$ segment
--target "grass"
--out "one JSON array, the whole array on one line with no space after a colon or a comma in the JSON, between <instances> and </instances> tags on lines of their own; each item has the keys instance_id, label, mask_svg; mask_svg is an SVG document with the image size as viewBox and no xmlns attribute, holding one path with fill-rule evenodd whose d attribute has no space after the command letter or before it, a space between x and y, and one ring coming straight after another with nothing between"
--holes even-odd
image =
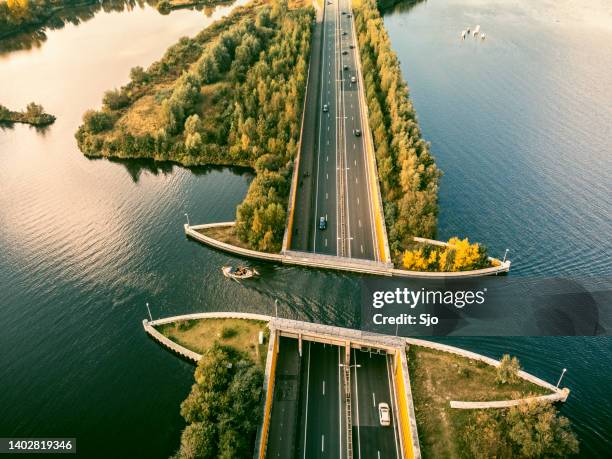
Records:
<instances>
[{"instance_id":1,"label":"grass","mask_svg":"<svg viewBox=\"0 0 612 459\"><path fill-rule=\"evenodd\" d=\"M226 346L230 346L248 355L264 369L267 353L269 332L264 321L240 319L197 319L186 321L179 321L158 326L157 329L166 337L192 351L202 354L216 342ZM260 331L264 332L265 339L262 345L258 345L258 336Z\"/></svg>"},{"instance_id":2,"label":"grass","mask_svg":"<svg viewBox=\"0 0 612 459\"><path fill-rule=\"evenodd\" d=\"M550 393L543 388L522 379L516 384L499 385L495 383L496 368L483 362L473 360L450 353L417 346L409 346L408 353L410 376L418 428L423 457L432 457L459 458L464 456L461 441L463 430L473 414L473 410L450 409L450 401L484 401L514 399L535 395L544 395Z\"/></svg>"},{"instance_id":3,"label":"grass","mask_svg":"<svg viewBox=\"0 0 612 459\"><path fill-rule=\"evenodd\" d=\"M225 243L237 246L243 248L251 250L253 249L246 243L239 239L235 232L235 226L225 226L223 227L217 227L207 228L196 230L204 235Z\"/></svg>"}]
</instances>

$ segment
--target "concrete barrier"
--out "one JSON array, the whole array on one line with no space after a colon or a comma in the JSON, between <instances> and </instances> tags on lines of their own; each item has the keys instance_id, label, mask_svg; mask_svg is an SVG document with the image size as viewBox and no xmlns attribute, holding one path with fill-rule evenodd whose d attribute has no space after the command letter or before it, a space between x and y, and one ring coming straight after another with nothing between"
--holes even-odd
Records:
<instances>
[{"instance_id":1,"label":"concrete barrier","mask_svg":"<svg viewBox=\"0 0 612 459\"><path fill-rule=\"evenodd\" d=\"M270 334L270 338L268 346L268 351L264 376L264 405L262 419L257 437L258 437L256 455L260 459L265 459L266 450L271 414L274 391L275 375L278 350L278 336L275 329L271 329Z\"/></svg>"},{"instance_id":2,"label":"concrete barrier","mask_svg":"<svg viewBox=\"0 0 612 459\"><path fill-rule=\"evenodd\" d=\"M412 394L406 355L404 347L396 350L395 361L395 384L398 397L398 411L400 434L400 440L404 459L421 459L421 453L416 420L416 414Z\"/></svg>"},{"instance_id":3,"label":"concrete barrier","mask_svg":"<svg viewBox=\"0 0 612 459\"><path fill-rule=\"evenodd\" d=\"M145 330L150 336L161 344L165 347L189 360L197 363L200 359L201 355L182 346L178 344L166 337L158 331L153 327L152 322L150 322L145 319L143 322L143 326Z\"/></svg>"},{"instance_id":4,"label":"concrete barrier","mask_svg":"<svg viewBox=\"0 0 612 459\"><path fill-rule=\"evenodd\" d=\"M477 277L500 274L510 271L510 261L503 262L498 266L478 270L455 272L428 272L412 271L393 268L384 263L367 260L330 256L312 253L292 251L287 251L281 254L267 253L244 248L223 242L202 234L199 230L216 227L233 226L235 221L191 226L185 223L184 229L187 236L205 244L233 254L255 259L316 268L338 270L366 274L412 278L437 279L443 278L450 279L458 278ZM440 241L433 241L440 245L448 244Z\"/></svg>"},{"instance_id":5,"label":"concrete barrier","mask_svg":"<svg viewBox=\"0 0 612 459\"><path fill-rule=\"evenodd\" d=\"M569 394L569 389L566 388L558 392L552 394L534 397L529 397L520 399L496 401L450 401L450 407L458 409L487 409L506 408L519 405L525 403L544 403L565 402Z\"/></svg>"}]
</instances>

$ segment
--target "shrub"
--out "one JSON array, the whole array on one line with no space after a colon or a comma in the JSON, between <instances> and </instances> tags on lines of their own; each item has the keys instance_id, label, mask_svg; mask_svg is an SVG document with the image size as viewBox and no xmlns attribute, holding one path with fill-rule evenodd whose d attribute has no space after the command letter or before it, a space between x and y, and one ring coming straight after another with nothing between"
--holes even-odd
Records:
<instances>
[{"instance_id":1,"label":"shrub","mask_svg":"<svg viewBox=\"0 0 612 459\"><path fill-rule=\"evenodd\" d=\"M521 369L519 361L516 356L511 358L509 354L504 354L496 370L496 382L499 384L513 384L518 382L519 378L518 373Z\"/></svg>"}]
</instances>

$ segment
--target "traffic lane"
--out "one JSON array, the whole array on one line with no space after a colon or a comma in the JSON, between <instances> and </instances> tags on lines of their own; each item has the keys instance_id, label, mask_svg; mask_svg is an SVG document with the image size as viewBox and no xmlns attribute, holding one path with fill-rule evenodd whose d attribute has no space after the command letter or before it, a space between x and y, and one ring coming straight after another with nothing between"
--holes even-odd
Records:
<instances>
[{"instance_id":1,"label":"traffic lane","mask_svg":"<svg viewBox=\"0 0 612 459\"><path fill-rule=\"evenodd\" d=\"M302 457L307 458L339 458L343 449L343 432L340 364L341 360L340 348L336 346L326 345L319 343L307 342L306 389L306 394L301 395L306 398L305 408L304 445Z\"/></svg>"},{"instance_id":2,"label":"traffic lane","mask_svg":"<svg viewBox=\"0 0 612 459\"><path fill-rule=\"evenodd\" d=\"M361 366L353 368L354 383L353 387L355 395L353 401L357 406L353 411L357 415L353 422L353 444L361 458L398 458L398 451L395 434L394 406L390 389L389 373L387 368L388 362L386 355L374 354L353 350L353 364ZM381 426L378 411L378 405L381 401L387 403L391 409L391 424L387 426Z\"/></svg>"},{"instance_id":3,"label":"traffic lane","mask_svg":"<svg viewBox=\"0 0 612 459\"><path fill-rule=\"evenodd\" d=\"M375 260L376 255L371 212L372 206L366 168L365 147L362 136L356 136L354 132L358 129L363 132L359 110L359 105L356 90L352 88L347 91L347 105L353 108L347 118L347 130L348 134L347 147L350 168L349 172L350 176L347 184L348 194L352 199L350 218L352 240L351 241L351 252L353 257Z\"/></svg>"},{"instance_id":4,"label":"traffic lane","mask_svg":"<svg viewBox=\"0 0 612 459\"><path fill-rule=\"evenodd\" d=\"M333 255L337 255L336 178L336 156L337 106L335 96L336 91L335 36L335 10L330 6L324 17L325 40L324 49L324 64L323 79L321 90L320 108L321 112L319 135L319 146L317 154L317 178L315 211L311 224L315 234L313 242L313 252ZM326 227L323 231L319 227L321 217L326 219ZM328 111L323 113L323 105L327 105Z\"/></svg>"},{"instance_id":5,"label":"traffic lane","mask_svg":"<svg viewBox=\"0 0 612 459\"><path fill-rule=\"evenodd\" d=\"M266 458L284 458L293 456L296 446L296 437L298 413L299 387L299 369L300 361L297 340L281 336L279 344L279 352L277 358L274 393L266 454Z\"/></svg>"}]
</instances>

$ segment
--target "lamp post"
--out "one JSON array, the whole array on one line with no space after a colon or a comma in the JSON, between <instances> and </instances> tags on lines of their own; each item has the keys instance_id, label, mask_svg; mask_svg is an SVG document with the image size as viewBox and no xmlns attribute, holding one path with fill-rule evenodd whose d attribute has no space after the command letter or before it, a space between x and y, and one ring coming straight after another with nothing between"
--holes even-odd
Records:
<instances>
[{"instance_id":1,"label":"lamp post","mask_svg":"<svg viewBox=\"0 0 612 459\"><path fill-rule=\"evenodd\" d=\"M505 251L503 259L503 262L505 262L507 257L507 255L509 251L508 247Z\"/></svg>"},{"instance_id":2,"label":"lamp post","mask_svg":"<svg viewBox=\"0 0 612 459\"><path fill-rule=\"evenodd\" d=\"M152 318L151 312L149 307L149 303L147 301L146 305L150 319L150 321L154 320Z\"/></svg>"},{"instance_id":3,"label":"lamp post","mask_svg":"<svg viewBox=\"0 0 612 459\"><path fill-rule=\"evenodd\" d=\"M187 213L183 214L186 216L187 221L187 225L190 226L189 217Z\"/></svg>"},{"instance_id":4,"label":"lamp post","mask_svg":"<svg viewBox=\"0 0 612 459\"><path fill-rule=\"evenodd\" d=\"M275 317L278 318L278 299L275 299L274 303L275 305Z\"/></svg>"},{"instance_id":5,"label":"lamp post","mask_svg":"<svg viewBox=\"0 0 612 459\"><path fill-rule=\"evenodd\" d=\"M556 387L558 388L560 384L563 377L567 370L568 369L564 368L563 369L557 384Z\"/></svg>"}]
</instances>

